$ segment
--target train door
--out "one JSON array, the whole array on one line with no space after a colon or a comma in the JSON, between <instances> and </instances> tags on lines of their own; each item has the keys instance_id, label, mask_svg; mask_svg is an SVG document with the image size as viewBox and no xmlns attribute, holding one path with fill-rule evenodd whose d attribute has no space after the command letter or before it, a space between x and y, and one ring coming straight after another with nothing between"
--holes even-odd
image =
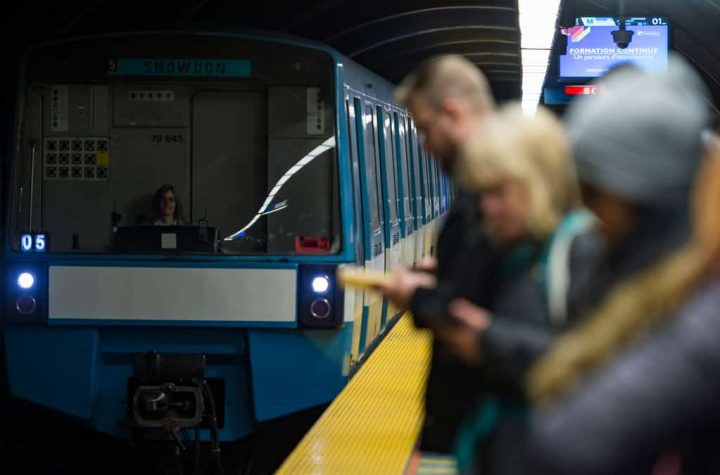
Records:
<instances>
[{"instance_id":1,"label":"train door","mask_svg":"<svg viewBox=\"0 0 720 475\"><path fill-rule=\"evenodd\" d=\"M369 102L363 102L358 98L354 98L355 123L357 139L360 176L360 183L363 205L363 216L365 251L365 268L383 272L385 268L385 257L384 246L385 242L384 221L380 183L380 168L376 142L377 138L373 105ZM359 350L361 354L373 340L379 331L383 308L383 298L375 292L363 292L363 312L359 340Z\"/></svg>"},{"instance_id":2,"label":"train door","mask_svg":"<svg viewBox=\"0 0 720 475\"><path fill-rule=\"evenodd\" d=\"M400 244L401 226L399 218L399 206L398 181L396 171L396 159L393 148L391 117L389 111L378 105L376 109L377 115L378 138L381 164L381 173L383 197L383 204L385 212L385 236L386 258L386 271L391 271L399 267L401 263L401 248ZM388 315L393 316L396 312L395 308L389 308L385 301L383 309L382 327L385 325Z\"/></svg>"},{"instance_id":3,"label":"train door","mask_svg":"<svg viewBox=\"0 0 720 475\"><path fill-rule=\"evenodd\" d=\"M348 151L351 167L351 174L353 205L353 225L352 240L354 244L354 257L355 265L359 267L365 266L366 262L370 262L371 250L369 239L366 243L365 237L370 235L365 231L370 229L372 223L369 214L369 205L363 202L363 188L361 184L361 162L359 156L359 149L355 106L346 95L345 102L348 131ZM364 299L363 290L346 290L346 292L353 292L353 328L352 335L350 361L354 362L358 359L361 352L360 347L360 339L363 329Z\"/></svg>"},{"instance_id":4,"label":"train door","mask_svg":"<svg viewBox=\"0 0 720 475\"><path fill-rule=\"evenodd\" d=\"M392 113L392 125L395 150L395 155L397 166L397 172L398 194L400 198L399 205L399 209L401 229L401 263L405 266L411 266L414 262L414 251L413 247L414 235L413 223L414 219L411 209L411 200L410 173L407 149L405 120L396 111Z\"/></svg>"}]
</instances>

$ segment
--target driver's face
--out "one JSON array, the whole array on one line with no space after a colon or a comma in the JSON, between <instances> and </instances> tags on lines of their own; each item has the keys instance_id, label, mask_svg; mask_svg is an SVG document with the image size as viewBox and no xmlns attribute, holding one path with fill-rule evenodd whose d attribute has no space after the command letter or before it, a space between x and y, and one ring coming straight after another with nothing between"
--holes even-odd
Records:
<instances>
[{"instance_id":1,"label":"driver's face","mask_svg":"<svg viewBox=\"0 0 720 475\"><path fill-rule=\"evenodd\" d=\"M160 203L161 209L163 216L168 216L173 217L175 212L176 206L176 199L174 193L168 189L163 195Z\"/></svg>"}]
</instances>

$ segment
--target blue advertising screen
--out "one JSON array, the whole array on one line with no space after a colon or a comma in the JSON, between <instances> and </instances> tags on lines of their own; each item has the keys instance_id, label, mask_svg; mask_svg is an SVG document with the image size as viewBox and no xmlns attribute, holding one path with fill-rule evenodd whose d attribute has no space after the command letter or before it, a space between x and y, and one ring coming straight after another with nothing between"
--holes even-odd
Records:
<instances>
[{"instance_id":1,"label":"blue advertising screen","mask_svg":"<svg viewBox=\"0 0 720 475\"><path fill-rule=\"evenodd\" d=\"M594 17L582 17L577 19L575 26L561 29L561 33L568 37L566 54L560 56L559 78L592 78L601 76L617 64L630 62L647 71L663 71L667 68L668 54L668 26L666 20L660 17L635 17L626 19L626 29L634 32L629 48L621 49L614 43L611 31L619 29L619 20L614 18Z\"/></svg>"}]
</instances>

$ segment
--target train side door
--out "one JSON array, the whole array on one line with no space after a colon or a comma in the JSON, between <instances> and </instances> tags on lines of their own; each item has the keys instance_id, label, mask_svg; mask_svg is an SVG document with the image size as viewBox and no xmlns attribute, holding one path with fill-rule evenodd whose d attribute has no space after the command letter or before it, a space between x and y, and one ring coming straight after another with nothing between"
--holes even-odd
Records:
<instances>
[{"instance_id":1,"label":"train side door","mask_svg":"<svg viewBox=\"0 0 720 475\"><path fill-rule=\"evenodd\" d=\"M391 114L379 104L376 109L377 127L380 156L380 163L383 198L383 203L385 214L385 225L386 271L389 272L399 267L401 263L401 248L400 244L401 226L399 208L398 177L396 171L396 162L397 158L394 153ZM395 315L397 309L384 302L381 326L386 325L387 317Z\"/></svg>"},{"instance_id":2,"label":"train side door","mask_svg":"<svg viewBox=\"0 0 720 475\"><path fill-rule=\"evenodd\" d=\"M358 140L355 105L347 95L345 103L347 117L349 158L350 158L353 205L353 228L354 256L355 266L363 268L370 259L372 250L369 241L365 237L370 235L368 231L371 225L368 203L365 203L365 191L360 177L364 174L361 170L361 160L359 156L360 147ZM364 292L360 290L353 290L354 294L353 319L353 325L350 361L355 362L361 353L360 342L363 331L364 299Z\"/></svg>"},{"instance_id":3,"label":"train side door","mask_svg":"<svg viewBox=\"0 0 720 475\"><path fill-rule=\"evenodd\" d=\"M380 181L380 168L376 141L377 135L373 104L354 97L352 107L354 114L354 124L356 131L359 164L360 186L362 201L364 253L364 264L366 269L380 271L385 271L385 246L384 219ZM363 307L358 345L359 352L363 353L380 331L380 326L383 316L383 299L378 293L367 291L363 293Z\"/></svg>"},{"instance_id":4,"label":"train side door","mask_svg":"<svg viewBox=\"0 0 720 475\"><path fill-rule=\"evenodd\" d=\"M395 157L397 165L397 177L399 201L399 209L401 228L401 262L405 267L414 264L414 250L413 245L414 237L414 216L411 209L411 199L412 195L410 179L411 174L408 156L406 136L405 118L396 111L392 115L393 134L395 149Z\"/></svg>"}]
</instances>

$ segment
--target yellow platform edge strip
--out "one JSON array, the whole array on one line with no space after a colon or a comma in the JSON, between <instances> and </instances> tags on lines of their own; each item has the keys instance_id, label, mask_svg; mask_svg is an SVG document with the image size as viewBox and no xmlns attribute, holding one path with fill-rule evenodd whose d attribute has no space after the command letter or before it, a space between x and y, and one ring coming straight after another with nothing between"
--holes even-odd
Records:
<instances>
[{"instance_id":1,"label":"yellow platform edge strip","mask_svg":"<svg viewBox=\"0 0 720 475\"><path fill-rule=\"evenodd\" d=\"M315 474L350 474L399 475L403 474L417 441L422 419L422 402L430 351L430 337L428 332L415 329L409 316L404 314L303 439L276 473L280 475Z\"/></svg>"}]
</instances>

